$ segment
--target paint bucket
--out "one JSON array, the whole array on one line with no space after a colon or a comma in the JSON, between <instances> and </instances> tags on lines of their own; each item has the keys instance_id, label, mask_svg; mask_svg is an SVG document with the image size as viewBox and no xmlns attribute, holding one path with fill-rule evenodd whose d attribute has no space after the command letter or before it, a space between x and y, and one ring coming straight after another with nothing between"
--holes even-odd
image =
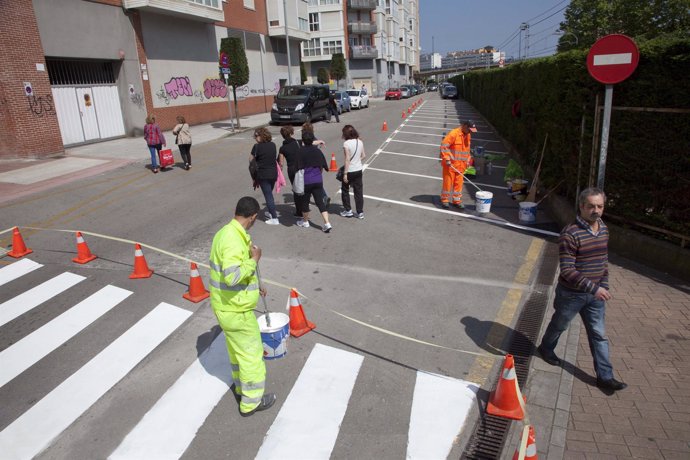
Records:
<instances>
[{"instance_id":1,"label":"paint bucket","mask_svg":"<svg viewBox=\"0 0 690 460\"><path fill-rule=\"evenodd\" d=\"M280 358L287 354L287 339L289 335L289 316L283 313L274 312L269 314L271 326L269 328L266 323L266 315L261 315L258 320L264 352L264 359L268 360Z\"/></svg>"},{"instance_id":2,"label":"paint bucket","mask_svg":"<svg viewBox=\"0 0 690 460\"><path fill-rule=\"evenodd\" d=\"M536 223L537 204L533 202L524 201L519 203L519 221L523 223Z\"/></svg>"},{"instance_id":3,"label":"paint bucket","mask_svg":"<svg viewBox=\"0 0 690 460\"><path fill-rule=\"evenodd\" d=\"M476 205L475 203L475 208L477 212L482 214L491 212L490 211L493 196L493 192L483 191L477 191L475 197Z\"/></svg>"}]
</instances>

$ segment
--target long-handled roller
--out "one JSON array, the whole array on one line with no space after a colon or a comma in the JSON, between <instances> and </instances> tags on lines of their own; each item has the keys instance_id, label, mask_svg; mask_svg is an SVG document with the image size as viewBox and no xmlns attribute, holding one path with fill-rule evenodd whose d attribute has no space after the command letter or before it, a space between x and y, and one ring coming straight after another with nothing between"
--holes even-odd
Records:
<instances>
[{"instance_id":1,"label":"long-handled roller","mask_svg":"<svg viewBox=\"0 0 690 460\"><path fill-rule=\"evenodd\" d=\"M263 303L265 318L266 316L266 324L270 329L271 325L270 314L267 308L267 304L265 298L265 296L260 294ZM262 279L260 272L258 262L257 264L256 271L258 280L259 282L259 287L260 293L263 288L263 284Z\"/></svg>"}]
</instances>

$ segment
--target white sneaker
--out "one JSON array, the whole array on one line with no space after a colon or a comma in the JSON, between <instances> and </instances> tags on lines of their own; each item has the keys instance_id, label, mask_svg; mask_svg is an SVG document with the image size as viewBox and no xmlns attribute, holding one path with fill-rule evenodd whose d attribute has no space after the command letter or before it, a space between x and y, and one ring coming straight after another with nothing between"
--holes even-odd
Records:
<instances>
[{"instance_id":1,"label":"white sneaker","mask_svg":"<svg viewBox=\"0 0 690 460\"><path fill-rule=\"evenodd\" d=\"M329 234L332 228L331 224L327 223L328 224L324 224L323 229L324 232Z\"/></svg>"},{"instance_id":2,"label":"white sneaker","mask_svg":"<svg viewBox=\"0 0 690 460\"><path fill-rule=\"evenodd\" d=\"M309 228L310 226L309 222L302 219L301 219L296 222L296 225L305 228Z\"/></svg>"},{"instance_id":3,"label":"white sneaker","mask_svg":"<svg viewBox=\"0 0 690 460\"><path fill-rule=\"evenodd\" d=\"M271 225L279 225L280 222L279 221L277 218L270 218L265 221L266 224Z\"/></svg>"},{"instance_id":4,"label":"white sneaker","mask_svg":"<svg viewBox=\"0 0 690 460\"><path fill-rule=\"evenodd\" d=\"M356 217L359 219L364 219L364 213L362 212L357 214L356 213Z\"/></svg>"},{"instance_id":5,"label":"white sneaker","mask_svg":"<svg viewBox=\"0 0 690 460\"><path fill-rule=\"evenodd\" d=\"M340 212L340 216L345 217L353 217L354 215L354 213L350 210L345 210Z\"/></svg>"},{"instance_id":6,"label":"white sneaker","mask_svg":"<svg viewBox=\"0 0 690 460\"><path fill-rule=\"evenodd\" d=\"M267 219L272 219L272 214L271 216L270 212L266 211L264 214ZM276 212L276 216L278 217L282 217L281 216L280 212Z\"/></svg>"}]
</instances>

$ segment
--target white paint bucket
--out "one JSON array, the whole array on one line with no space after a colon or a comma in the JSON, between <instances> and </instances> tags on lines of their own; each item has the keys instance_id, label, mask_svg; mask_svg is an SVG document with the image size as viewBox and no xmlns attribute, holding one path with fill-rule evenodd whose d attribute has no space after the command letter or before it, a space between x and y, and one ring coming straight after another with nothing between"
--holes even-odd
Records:
<instances>
[{"instance_id":1,"label":"white paint bucket","mask_svg":"<svg viewBox=\"0 0 690 460\"><path fill-rule=\"evenodd\" d=\"M491 212L490 211L493 196L493 192L483 191L477 191L475 197L476 205L475 203L475 208L477 212L482 214Z\"/></svg>"},{"instance_id":2,"label":"white paint bucket","mask_svg":"<svg viewBox=\"0 0 690 460\"><path fill-rule=\"evenodd\" d=\"M269 313L271 326L267 326L266 315L261 315L258 320L264 352L264 359L269 360L284 357L287 353L287 339L289 335L289 316L283 313L273 312L275 313Z\"/></svg>"},{"instance_id":3,"label":"white paint bucket","mask_svg":"<svg viewBox=\"0 0 690 460\"><path fill-rule=\"evenodd\" d=\"M519 221L523 223L536 223L537 208L537 204L533 202L524 201L519 203Z\"/></svg>"}]
</instances>

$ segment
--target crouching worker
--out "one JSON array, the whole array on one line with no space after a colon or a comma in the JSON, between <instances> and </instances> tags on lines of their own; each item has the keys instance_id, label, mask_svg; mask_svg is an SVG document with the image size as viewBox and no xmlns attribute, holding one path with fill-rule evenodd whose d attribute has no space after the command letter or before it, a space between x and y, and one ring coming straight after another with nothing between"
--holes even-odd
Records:
<instances>
[{"instance_id":1,"label":"crouching worker","mask_svg":"<svg viewBox=\"0 0 690 460\"><path fill-rule=\"evenodd\" d=\"M229 357L232 369L233 389L239 404L240 414L245 417L269 408L277 401L274 393L264 393L266 376L266 369L263 357L263 347L258 322L254 313L260 295L266 296L265 290L260 290L256 271L262 252L259 247L252 245L251 238L247 232L253 225L257 218L260 208L258 201L252 197L243 197L237 202L234 219L217 232L213 240L210 256L210 296L212 309L224 333Z\"/></svg>"}]
</instances>

